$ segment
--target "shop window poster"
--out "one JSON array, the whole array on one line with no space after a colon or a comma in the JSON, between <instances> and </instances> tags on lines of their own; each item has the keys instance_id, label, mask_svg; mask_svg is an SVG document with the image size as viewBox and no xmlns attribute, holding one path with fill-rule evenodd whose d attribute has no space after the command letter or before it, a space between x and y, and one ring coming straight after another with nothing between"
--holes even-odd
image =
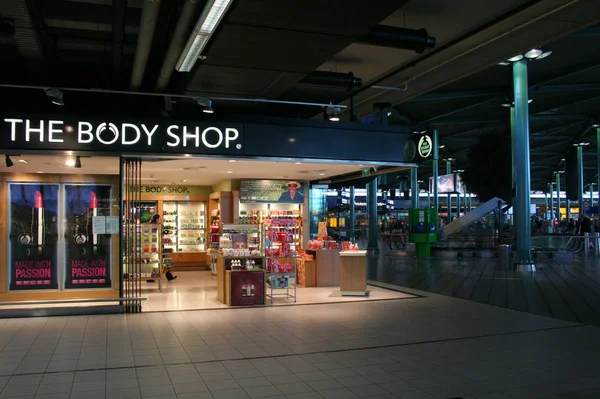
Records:
<instances>
[{"instance_id":1,"label":"shop window poster","mask_svg":"<svg viewBox=\"0 0 600 399\"><path fill-rule=\"evenodd\" d=\"M245 203L293 203L300 204L304 203L304 187L302 183L297 181L256 180L249 180L245 181L241 181L240 192L240 202Z\"/></svg>"},{"instance_id":2,"label":"shop window poster","mask_svg":"<svg viewBox=\"0 0 600 399\"><path fill-rule=\"evenodd\" d=\"M100 288L111 287L111 269L112 265L111 250L112 239L110 234L95 234L93 228L94 217L103 216L111 216L112 198L112 187L108 185L70 185L65 186L65 214L66 218L65 245L65 289L90 288Z\"/></svg>"},{"instance_id":3,"label":"shop window poster","mask_svg":"<svg viewBox=\"0 0 600 399\"><path fill-rule=\"evenodd\" d=\"M10 193L10 231L9 236L10 290L35 290L58 289L57 261L58 231L57 215L59 186L54 184L41 184L11 183L9 187Z\"/></svg>"}]
</instances>

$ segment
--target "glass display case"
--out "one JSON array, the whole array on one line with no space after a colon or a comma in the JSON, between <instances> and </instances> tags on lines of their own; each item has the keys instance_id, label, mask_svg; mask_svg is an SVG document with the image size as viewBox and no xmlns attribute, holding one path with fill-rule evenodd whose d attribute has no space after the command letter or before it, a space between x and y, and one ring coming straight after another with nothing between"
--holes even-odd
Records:
<instances>
[{"instance_id":1,"label":"glass display case","mask_svg":"<svg viewBox=\"0 0 600 399\"><path fill-rule=\"evenodd\" d=\"M163 243L165 248L172 249L172 252L202 252L206 250L206 235L205 212L206 206L204 202L183 202L165 201L163 205Z\"/></svg>"}]
</instances>

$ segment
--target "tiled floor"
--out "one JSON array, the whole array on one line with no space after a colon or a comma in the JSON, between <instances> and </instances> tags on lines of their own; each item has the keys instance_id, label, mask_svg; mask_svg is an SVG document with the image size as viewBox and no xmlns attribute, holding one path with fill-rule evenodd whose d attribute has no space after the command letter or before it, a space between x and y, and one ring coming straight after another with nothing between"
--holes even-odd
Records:
<instances>
[{"instance_id":1,"label":"tiled floor","mask_svg":"<svg viewBox=\"0 0 600 399\"><path fill-rule=\"evenodd\" d=\"M0 398L162 398L405 398L544 398L548 397L593 398L600 396L600 362L596 359L600 349L600 332L598 328L437 295L424 298L303 306L137 314L0 320Z\"/></svg>"},{"instance_id":2,"label":"tiled floor","mask_svg":"<svg viewBox=\"0 0 600 399\"><path fill-rule=\"evenodd\" d=\"M178 278L169 282L164 279L162 292L158 292L156 284L145 283L143 295L148 300L142 303L143 311L164 311L210 309L229 308L217 300L216 278L208 271L187 271L175 273ZM368 286L370 293L369 297L341 296L339 287L326 287L306 288L298 287L297 304L310 304L380 300L403 299L412 297L411 295L401 292ZM294 302L279 298L276 304L286 305Z\"/></svg>"},{"instance_id":3,"label":"tiled floor","mask_svg":"<svg viewBox=\"0 0 600 399\"><path fill-rule=\"evenodd\" d=\"M425 291L528 312L586 324L600 326L600 259L592 258L558 262L554 261L540 261L536 263L537 271L533 273L523 273L498 270L495 259L417 259L398 255L393 252L385 251L377 258L369 259L369 279Z\"/></svg>"}]
</instances>

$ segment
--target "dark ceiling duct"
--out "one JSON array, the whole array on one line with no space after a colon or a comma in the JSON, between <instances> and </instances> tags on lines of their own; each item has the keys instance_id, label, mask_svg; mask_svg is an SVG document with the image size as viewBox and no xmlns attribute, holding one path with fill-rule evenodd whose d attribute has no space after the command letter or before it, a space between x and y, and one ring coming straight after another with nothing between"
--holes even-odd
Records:
<instances>
[{"instance_id":1,"label":"dark ceiling duct","mask_svg":"<svg viewBox=\"0 0 600 399\"><path fill-rule=\"evenodd\" d=\"M412 50L418 53L422 53L425 49L435 47L436 43L436 39L428 35L428 32L423 28L418 30L412 29L401 28L383 25L378 25L365 36L359 40L359 42L372 45Z\"/></svg>"},{"instance_id":2,"label":"dark ceiling duct","mask_svg":"<svg viewBox=\"0 0 600 399\"><path fill-rule=\"evenodd\" d=\"M314 71L303 79L302 79L300 83L309 85L334 87L351 89L362 86L362 79L355 77L353 73L343 73L323 71Z\"/></svg>"}]
</instances>

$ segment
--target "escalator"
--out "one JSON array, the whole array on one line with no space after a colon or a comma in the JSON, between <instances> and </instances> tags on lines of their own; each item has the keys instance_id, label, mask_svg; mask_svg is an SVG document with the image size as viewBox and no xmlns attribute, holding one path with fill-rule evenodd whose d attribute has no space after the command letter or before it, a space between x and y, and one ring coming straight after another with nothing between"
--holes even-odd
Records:
<instances>
[{"instance_id":1,"label":"escalator","mask_svg":"<svg viewBox=\"0 0 600 399\"><path fill-rule=\"evenodd\" d=\"M467 213L462 217L456 219L452 222L438 229L437 233L439 241L444 241L451 235L457 233L483 218L491 213L495 212L499 208L506 206L506 202L496 197L482 204L472 211Z\"/></svg>"}]
</instances>

